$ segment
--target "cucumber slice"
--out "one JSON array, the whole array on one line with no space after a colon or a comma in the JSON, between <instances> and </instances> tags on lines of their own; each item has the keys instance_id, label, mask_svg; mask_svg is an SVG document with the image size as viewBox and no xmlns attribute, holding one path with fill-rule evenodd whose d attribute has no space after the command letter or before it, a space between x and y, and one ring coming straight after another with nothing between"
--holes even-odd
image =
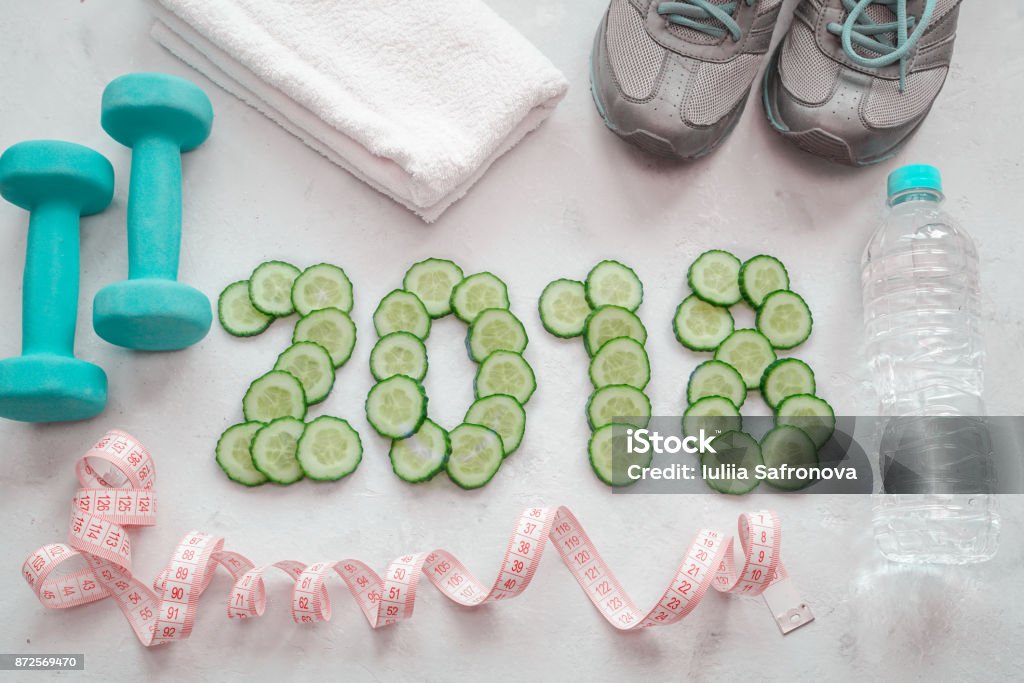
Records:
<instances>
[{"instance_id":1,"label":"cucumber slice","mask_svg":"<svg viewBox=\"0 0 1024 683\"><path fill-rule=\"evenodd\" d=\"M294 328L292 342L309 341L317 343L326 349L330 355L335 368L342 366L350 358L356 343L356 328L354 323L346 312L337 308L322 308L314 311L299 319Z\"/></svg>"},{"instance_id":2,"label":"cucumber slice","mask_svg":"<svg viewBox=\"0 0 1024 683\"><path fill-rule=\"evenodd\" d=\"M621 337L609 341L604 344L591 361L589 373L592 383L596 389L611 385L628 385L642 390L650 381L650 369L649 360L643 346L632 338Z\"/></svg>"},{"instance_id":3,"label":"cucumber slice","mask_svg":"<svg viewBox=\"0 0 1024 683\"><path fill-rule=\"evenodd\" d=\"M503 447L500 436L492 430L483 426L463 423L450 432L451 451L446 464L448 476L455 484L464 489L475 489L486 485L500 468L504 455Z\"/></svg>"},{"instance_id":4,"label":"cucumber slice","mask_svg":"<svg viewBox=\"0 0 1024 683\"><path fill-rule=\"evenodd\" d=\"M743 297L752 308L759 308L765 297L773 291L788 289L790 283L787 269L782 262L772 256L764 255L758 255L744 262L739 273L739 285Z\"/></svg>"},{"instance_id":5,"label":"cucumber slice","mask_svg":"<svg viewBox=\"0 0 1024 683\"><path fill-rule=\"evenodd\" d=\"M359 435L346 420L330 416L320 416L307 424L297 445L297 460L306 477L318 481L335 481L347 476L356 470L361 462L363 450Z\"/></svg>"},{"instance_id":6,"label":"cucumber slice","mask_svg":"<svg viewBox=\"0 0 1024 683\"><path fill-rule=\"evenodd\" d=\"M384 336L396 332L409 332L424 341L429 335L431 326L431 318L423 303L416 295L404 290L393 290L382 299L373 315L373 323L378 336Z\"/></svg>"},{"instance_id":7,"label":"cucumber slice","mask_svg":"<svg viewBox=\"0 0 1024 683\"><path fill-rule=\"evenodd\" d=\"M734 330L734 320L728 309L708 303L695 295L690 295L683 300L676 310L673 322L673 328L676 338L684 347L696 351L714 351Z\"/></svg>"},{"instance_id":8,"label":"cucumber slice","mask_svg":"<svg viewBox=\"0 0 1024 683\"><path fill-rule=\"evenodd\" d=\"M790 425L778 425L764 435L761 442L761 452L766 467L777 469L784 465L795 468L816 466L819 462L817 449L811 438L800 428ZM815 477L798 478L794 477L769 477L764 480L773 487L784 490L798 490L815 482Z\"/></svg>"},{"instance_id":9,"label":"cucumber slice","mask_svg":"<svg viewBox=\"0 0 1024 683\"><path fill-rule=\"evenodd\" d=\"M779 405L776 411L776 425L791 425L802 429L812 440L817 448L821 448L831 437L834 432L836 421L833 409L825 400L811 395L799 394L785 398Z\"/></svg>"},{"instance_id":10,"label":"cucumber slice","mask_svg":"<svg viewBox=\"0 0 1024 683\"><path fill-rule=\"evenodd\" d=\"M451 309L460 320L470 324L481 311L494 308L508 309L510 305L506 284L490 272L481 272L464 278L452 291L451 300Z\"/></svg>"},{"instance_id":11,"label":"cucumber slice","mask_svg":"<svg viewBox=\"0 0 1024 683\"><path fill-rule=\"evenodd\" d=\"M814 394L816 390L815 376L811 368L804 362L795 358L784 358L776 361L767 367L761 379L760 388L763 397L766 402L773 410L777 409L780 403L787 397L798 394Z\"/></svg>"},{"instance_id":12,"label":"cucumber slice","mask_svg":"<svg viewBox=\"0 0 1024 683\"><path fill-rule=\"evenodd\" d=\"M632 425L612 423L596 429L589 440L588 449L590 464L597 477L604 483L614 487L633 485L638 480L629 477L630 468L633 464L643 468L650 466L653 456L651 448L645 453L629 453L626 444L627 430L632 429Z\"/></svg>"},{"instance_id":13,"label":"cucumber slice","mask_svg":"<svg viewBox=\"0 0 1024 683\"><path fill-rule=\"evenodd\" d=\"M352 310L354 301L352 284L344 270L332 264L322 263L307 268L296 278L291 291L291 298L295 310L302 317L316 310L331 308L336 308L348 314Z\"/></svg>"},{"instance_id":14,"label":"cucumber slice","mask_svg":"<svg viewBox=\"0 0 1024 683\"><path fill-rule=\"evenodd\" d=\"M392 441L389 456L394 473L402 480L411 483L418 483L428 481L445 468L450 451L450 442L447 432L428 418L417 432L404 439Z\"/></svg>"},{"instance_id":15,"label":"cucumber slice","mask_svg":"<svg viewBox=\"0 0 1024 683\"><path fill-rule=\"evenodd\" d=\"M547 284L539 299L539 313L542 324L549 333L559 338L572 338L582 334L587 317L592 310L586 298L585 287L582 282L566 279L559 279Z\"/></svg>"},{"instance_id":16,"label":"cucumber slice","mask_svg":"<svg viewBox=\"0 0 1024 683\"><path fill-rule=\"evenodd\" d=\"M512 396L495 394L477 400L471 405L466 414L464 422L470 424L474 424L486 427L498 434L502 442L505 457L513 453L520 445L525 432L526 422L526 413L521 404Z\"/></svg>"},{"instance_id":17,"label":"cucumber slice","mask_svg":"<svg viewBox=\"0 0 1024 683\"><path fill-rule=\"evenodd\" d=\"M461 268L450 260L434 258L429 258L412 265L403 277L403 289L414 294L420 299L431 318L441 318L451 313L451 294L456 285L463 280L464 274Z\"/></svg>"},{"instance_id":18,"label":"cucumber slice","mask_svg":"<svg viewBox=\"0 0 1024 683\"><path fill-rule=\"evenodd\" d=\"M716 434L731 431L740 431L742 427L742 418L738 408L730 399L720 396L706 396L696 401L687 408L682 419L682 431L685 436L698 436L702 430L707 434Z\"/></svg>"},{"instance_id":19,"label":"cucumber slice","mask_svg":"<svg viewBox=\"0 0 1024 683\"><path fill-rule=\"evenodd\" d=\"M466 340L466 345L470 358L478 363L495 351L502 350L523 353L528 343L528 337L522 322L507 309L486 309L478 314L468 328Z\"/></svg>"},{"instance_id":20,"label":"cucumber slice","mask_svg":"<svg viewBox=\"0 0 1024 683\"><path fill-rule=\"evenodd\" d=\"M741 329L735 331L725 339L715 352L714 359L726 362L738 371L744 379L747 389L759 389L761 378L766 368L777 359L776 354L770 342L758 330L748 329Z\"/></svg>"},{"instance_id":21,"label":"cucumber slice","mask_svg":"<svg viewBox=\"0 0 1024 683\"><path fill-rule=\"evenodd\" d=\"M606 260L597 264L588 274L585 285L586 298L592 309L607 305L615 305L634 311L640 306L643 300L643 285L636 273L630 268L619 262L612 260Z\"/></svg>"},{"instance_id":22,"label":"cucumber slice","mask_svg":"<svg viewBox=\"0 0 1024 683\"><path fill-rule=\"evenodd\" d=\"M225 331L234 336L241 337L255 336L266 330L274 318L263 313L255 308L251 301L249 293L249 281L243 280L228 285L221 294L218 300L218 317L221 325Z\"/></svg>"},{"instance_id":23,"label":"cucumber slice","mask_svg":"<svg viewBox=\"0 0 1024 683\"><path fill-rule=\"evenodd\" d=\"M265 423L287 416L300 420L305 417L307 410L307 403L302 385L296 377L284 371L273 370L252 381L242 400L243 414L246 421L255 421Z\"/></svg>"},{"instance_id":24,"label":"cucumber slice","mask_svg":"<svg viewBox=\"0 0 1024 683\"><path fill-rule=\"evenodd\" d=\"M521 355L507 351L495 351L480 364L474 382L475 397L480 398L500 394L511 396L523 406L528 402L536 388L536 379L531 367Z\"/></svg>"},{"instance_id":25,"label":"cucumber slice","mask_svg":"<svg viewBox=\"0 0 1024 683\"><path fill-rule=\"evenodd\" d=\"M370 354L370 370L375 380L381 381L396 375L404 375L422 383L428 369L427 351L421 339L407 332L394 332L379 339Z\"/></svg>"},{"instance_id":26,"label":"cucumber slice","mask_svg":"<svg viewBox=\"0 0 1024 683\"><path fill-rule=\"evenodd\" d=\"M739 302L741 298L739 283L740 260L731 253L721 250L709 250L700 255L691 265L688 271L687 282L697 297L714 305L729 307Z\"/></svg>"},{"instance_id":27,"label":"cucumber slice","mask_svg":"<svg viewBox=\"0 0 1024 683\"><path fill-rule=\"evenodd\" d=\"M737 370L727 363L715 360L711 360L698 365L690 375L687 388L687 403L692 404L705 397L716 396L727 398L738 408L742 406L746 398L747 388L742 376Z\"/></svg>"},{"instance_id":28,"label":"cucumber slice","mask_svg":"<svg viewBox=\"0 0 1024 683\"><path fill-rule=\"evenodd\" d=\"M805 301L796 293L786 290L771 292L765 297L756 317L756 327L771 343L777 349L791 349L802 343L810 336L813 325L813 318Z\"/></svg>"},{"instance_id":29,"label":"cucumber slice","mask_svg":"<svg viewBox=\"0 0 1024 683\"><path fill-rule=\"evenodd\" d=\"M641 428L646 427L651 417L652 408L649 398L641 391L635 387L623 384L614 384L605 386L593 392L588 400L586 409L589 426L593 431L614 422Z\"/></svg>"},{"instance_id":30,"label":"cucumber slice","mask_svg":"<svg viewBox=\"0 0 1024 683\"><path fill-rule=\"evenodd\" d=\"M584 327L584 342L587 353L591 356L597 353L604 344L610 340L620 337L630 337L642 345L646 343L647 337L647 331L641 320L631 311L623 307L612 305L604 305L593 310L586 320Z\"/></svg>"},{"instance_id":31,"label":"cucumber slice","mask_svg":"<svg viewBox=\"0 0 1024 683\"><path fill-rule=\"evenodd\" d=\"M312 405L323 401L331 391L335 380L335 372L331 356L325 348L314 342L299 342L292 345L279 355L273 369L286 372L298 379L302 386L308 404Z\"/></svg>"},{"instance_id":32,"label":"cucumber slice","mask_svg":"<svg viewBox=\"0 0 1024 683\"><path fill-rule=\"evenodd\" d=\"M365 406L368 421L380 435L394 439L402 439L416 432L422 425L427 415L427 397L423 386L412 378L402 375L396 375L374 385L369 392Z\"/></svg>"},{"instance_id":33,"label":"cucumber slice","mask_svg":"<svg viewBox=\"0 0 1024 683\"><path fill-rule=\"evenodd\" d=\"M278 484L291 484L303 478L304 474L296 456L298 442L306 428L302 420L291 417L280 417L261 427L254 436L251 449L253 465L271 481Z\"/></svg>"},{"instance_id":34,"label":"cucumber slice","mask_svg":"<svg viewBox=\"0 0 1024 683\"><path fill-rule=\"evenodd\" d=\"M267 261L256 267L250 277L249 282L249 293L252 304L255 308L265 314L277 317L287 316L294 312L294 306L291 300L291 293L294 282L301 272L298 268L291 264L280 261Z\"/></svg>"},{"instance_id":35,"label":"cucumber slice","mask_svg":"<svg viewBox=\"0 0 1024 683\"><path fill-rule=\"evenodd\" d=\"M229 479L246 486L257 486L267 481L266 476L254 467L251 452L252 440L263 424L258 422L245 422L231 426L225 430L218 441L216 448L216 461Z\"/></svg>"},{"instance_id":36,"label":"cucumber slice","mask_svg":"<svg viewBox=\"0 0 1024 683\"><path fill-rule=\"evenodd\" d=\"M756 476L756 467L764 464L760 447L757 441L747 433L740 431L727 431L714 438L711 443L711 447L715 452L707 451L701 454L702 475L709 486L720 493L735 495L748 493L758 486L759 482ZM710 477L711 472L717 476Z\"/></svg>"}]
</instances>

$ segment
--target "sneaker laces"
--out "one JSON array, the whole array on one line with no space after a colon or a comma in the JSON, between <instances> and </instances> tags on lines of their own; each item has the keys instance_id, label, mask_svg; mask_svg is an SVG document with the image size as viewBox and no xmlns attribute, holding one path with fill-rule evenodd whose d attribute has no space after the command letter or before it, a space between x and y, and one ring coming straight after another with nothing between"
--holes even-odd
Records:
<instances>
[{"instance_id":1,"label":"sneaker laces","mask_svg":"<svg viewBox=\"0 0 1024 683\"><path fill-rule=\"evenodd\" d=\"M906 90L906 74L907 58L927 27L935 8L937 0L925 0L920 20L907 14L907 0L841 0L848 13L844 23L830 22L826 28L830 33L840 36L845 53L852 62L866 68L874 68L899 63L899 84L901 93ZM884 6L896 15L896 21L879 23L870 18L865 11L872 5ZM866 57L856 52L855 45L878 55L877 57ZM894 35L894 39L886 39L886 34Z\"/></svg>"},{"instance_id":2,"label":"sneaker laces","mask_svg":"<svg viewBox=\"0 0 1024 683\"><path fill-rule=\"evenodd\" d=\"M734 0L720 4L714 4L708 0L683 0L679 2L661 2L657 9L658 14L666 17L670 23L690 28L716 38L723 38L727 31L735 42L742 38L742 29L732 16L741 2ZM754 5L754 0L743 0L749 6Z\"/></svg>"}]
</instances>

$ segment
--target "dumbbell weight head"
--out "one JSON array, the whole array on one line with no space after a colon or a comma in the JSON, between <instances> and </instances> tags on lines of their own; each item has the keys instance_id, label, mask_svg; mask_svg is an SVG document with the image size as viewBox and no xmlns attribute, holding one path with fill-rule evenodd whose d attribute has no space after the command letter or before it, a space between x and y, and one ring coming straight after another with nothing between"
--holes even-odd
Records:
<instances>
[{"instance_id":1,"label":"dumbbell weight head","mask_svg":"<svg viewBox=\"0 0 1024 683\"><path fill-rule=\"evenodd\" d=\"M129 230L129 279L106 286L95 296L93 316L95 332L108 342L133 349L157 351L182 349L201 340L210 328L212 317L210 301L199 291L176 280L181 226L180 153L190 151L204 142L209 135L213 118L212 105L203 90L186 79L160 73L135 73L119 77L106 86L102 99L101 123L105 131L121 144L134 148L128 210Z\"/></svg>"},{"instance_id":2,"label":"dumbbell weight head","mask_svg":"<svg viewBox=\"0 0 1024 683\"><path fill-rule=\"evenodd\" d=\"M77 300L79 216L100 212L111 202L114 185L113 167L102 155L84 146L58 141L28 141L11 146L0 158L0 195L12 203L32 212L23 291L23 356L0 361L0 417L31 422L43 422L87 419L100 413L106 405L107 379L101 367L72 357Z\"/></svg>"},{"instance_id":3,"label":"dumbbell weight head","mask_svg":"<svg viewBox=\"0 0 1024 683\"><path fill-rule=\"evenodd\" d=\"M124 146L133 147L139 140L155 135L175 141L181 152L188 152L202 144L210 134L213 118L212 105L204 91L188 80L167 74L153 73L134 73L119 77L108 84L103 93L102 100L101 125L109 135Z\"/></svg>"}]
</instances>

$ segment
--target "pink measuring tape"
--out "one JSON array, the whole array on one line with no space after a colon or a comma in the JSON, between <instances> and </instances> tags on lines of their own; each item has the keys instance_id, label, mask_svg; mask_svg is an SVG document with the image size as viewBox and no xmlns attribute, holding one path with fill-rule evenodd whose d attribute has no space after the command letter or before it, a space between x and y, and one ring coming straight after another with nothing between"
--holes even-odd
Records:
<instances>
[{"instance_id":1,"label":"pink measuring tape","mask_svg":"<svg viewBox=\"0 0 1024 683\"><path fill-rule=\"evenodd\" d=\"M156 524L155 466L149 453L132 435L112 429L77 462L76 471L81 487L73 499L68 543L47 544L30 555L23 566L24 577L46 608L69 608L112 597L144 646L158 645L187 638L192 631L198 599L210 583L217 565L225 567L234 580L227 607L228 618L253 618L262 615L266 605L265 572L275 567L294 579L291 610L296 623L329 621L332 609L325 581L333 572L341 577L373 629L412 617L417 587L423 577L456 604L473 606L516 597L528 588L549 540L592 603L611 625L622 631L676 623L692 611L711 587L719 592L762 596L784 635L814 619L812 614L796 593L780 560L781 527L775 512L763 511L740 515L736 537L705 529L695 536L669 587L652 610L642 611L625 592L574 515L565 507L527 509L520 515L506 549L501 570L490 588L475 578L455 556L444 550L404 555L390 563L382 577L357 559L306 564L287 560L257 567L243 555L223 549L224 539L191 530L176 547L170 561L150 587L132 575L130 528ZM83 559L86 567L59 576L53 572L61 565L75 557Z\"/></svg>"}]
</instances>

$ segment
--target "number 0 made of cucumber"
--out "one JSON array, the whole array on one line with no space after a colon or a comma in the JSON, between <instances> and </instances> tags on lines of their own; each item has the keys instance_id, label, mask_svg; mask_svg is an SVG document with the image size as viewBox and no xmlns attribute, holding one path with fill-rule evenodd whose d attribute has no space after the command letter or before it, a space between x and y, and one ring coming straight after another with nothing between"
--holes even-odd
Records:
<instances>
[{"instance_id":1,"label":"number 0 made of cucumber","mask_svg":"<svg viewBox=\"0 0 1024 683\"><path fill-rule=\"evenodd\" d=\"M497 472L503 461L519 447L526 429L525 406L537 386L533 370L523 355L529 340L522 322L511 312L506 284L492 273L482 272L467 276L459 266L447 259L429 258L412 265L404 276L402 288L393 290L383 298L372 316L378 339L370 355L370 370L376 382L366 397L367 419L376 432L392 441L389 455L395 475L409 483L426 482L444 470L453 482L466 490L485 486ZM425 343L434 320L452 314L467 324L466 348L471 360L478 364L474 385L475 398L462 423L448 432L428 417L428 398L423 383L429 367Z\"/></svg>"}]
</instances>

